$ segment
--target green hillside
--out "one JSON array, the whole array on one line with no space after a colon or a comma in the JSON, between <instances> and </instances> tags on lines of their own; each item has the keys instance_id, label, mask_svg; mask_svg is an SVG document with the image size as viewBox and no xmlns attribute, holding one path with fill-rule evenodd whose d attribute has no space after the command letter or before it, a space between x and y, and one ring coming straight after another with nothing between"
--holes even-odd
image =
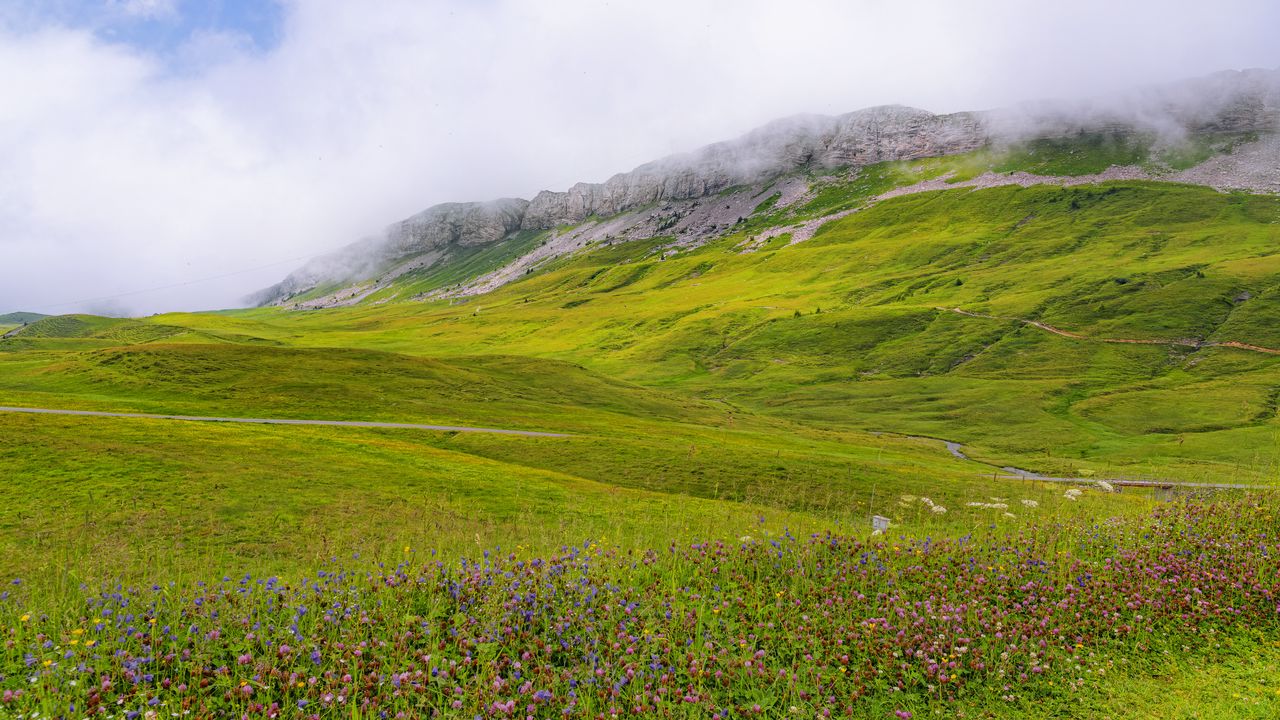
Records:
<instances>
[{"instance_id":1,"label":"green hillside","mask_svg":"<svg viewBox=\"0 0 1280 720\"><path fill-rule=\"evenodd\" d=\"M466 303L398 303L303 313L258 310L226 315L169 315L156 321L201 332L251 334L274 342L311 347L358 347L436 357L502 354L565 360L641 386L731 404L748 412L820 429L855 429L929 435L963 442L980 459L1057 473L1146 474L1194 479L1221 476L1267 477L1275 462L1276 356L1212 343L1279 348L1280 202L1275 197L1220 193L1204 188L1152 183L1111 183L1099 186L961 189L894 198L828 225L807 242L788 246L784 235L755 252L742 252L743 233L663 257L618 244L560 259L553 267ZM1038 321L1082 338L1054 334L1018 320Z\"/></svg>"},{"instance_id":2,"label":"green hillside","mask_svg":"<svg viewBox=\"0 0 1280 720\"><path fill-rule=\"evenodd\" d=\"M36 321L47 316L39 313L27 312L11 312L13 313L0 314L0 325L19 325Z\"/></svg>"},{"instance_id":3,"label":"green hillside","mask_svg":"<svg viewBox=\"0 0 1280 720\"><path fill-rule=\"evenodd\" d=\"M787 208L765 187L755 212L724 235L690 248L667 238L594 244L544 263L492 293L408 300L462 285L539 245L547 235L523 233L514 245L477 249L443 266L403 275L353 307L301 310L270 308L121 319L73 315L40 318L0 344L0 406L244 418L385 421L560 432L552 438L414 429L244 424L0 412L0 578L20 580L0 601L0 622L37 658L47 633L73 648L102 606L141 603L127 586L152 587L169 648L207 601L234 609L227 638L202 664L240 668L243 655L291 656L255 645L247 611L276 637L293 623L331 666L330 643L367 637L282 605L286 593L367 603L380 627L423 632L440 651L508 663L482 627L515 627L512 600L580 561L582 577L543 607L590 607L596 582L620 628L637 612L659 633L641 633L656 649L712 664L723 651L757 662L750 629L782 624L788 641L765 632L784 672L824 663L812 685L849 691L827 704L883 717L899 708L997 717L1110 715L1135 706L1191 715L1206 702L1204 682L1250 688L1221 717L1271 713L1273 589L1208 583L1217 620L1186 624L1184 612L1210 612L1156 569L1194 562L1186 577L1273 577L1274 557L1232 540L1243 522L1256 533L1276 523L1266 495L1170 505L1145 488L1113 493L1090 480L1146 478L1275 487L1280 451L1280 198L1157 182L945 188L874 201L892 187L1027 168L1062 175L1095 172L1137 150L1130 144L1077 141L870 167L857 174L828 177ZM902 663L901 695L878 685L877 662L897 648L869 618L938 601L979 603L1008 619L1014 603L1052 619L1025 629L1046 642L1018 661L1018 693L996 691L1013 662L971 659L946 687ZM811 703L814 696L776 686L770 677L738 676L717 699L742 711ZM982 637L984 659L1008 652L1012 642L956 609L956 631ZM826 637L849 637L854 650L814 647L809 619L821 617ZM1057 483L1010 478L1009 467L1080 480L1073 494ZM794 224L849 212L793 244ZM132 647L136 630L124 619L103 647ZM1104 611L1105 624L1064 606L1083 597ZM888 536L868 540L873 514L891 520ZM497 687L479 670L457 686ZM391 708L425 708L394 692ZM1102 670L1089 683L1074 679L1086 665ZM277 576L254 591L248 575Z\"/></svg>"},{"instance_id":4,"label":"green hillside","mask_svg":"<svg viewBox=\"0 0 1280 720\"><path fill-rule=\"evenodd\" d=\"M571 438L538 441L500 436L425 434L411 442L448 452L446 464L481 462L506 483L526 472L550 472L610 487L810 514L817 525L854 507L894 515L898 494L927 495L951 504L1040 490L999 479L1006 465L1061 476L1264 483L1274 477L1280 449L1276 409L1280 356L1260 351L1279 347L1280 199L1160 183L1120 182L1094 186L956 189L889 199L825 226L809 241L789 245L785 234L749 253L743 243L764 222L693 249L656 251L654 242L594 247L564 258L488 295L457 301L368 303L348 308L300 312L266 309L121 320L72 315L43 319L0 345L0 391L11 405L225 416L410 421L567 432ZM172 477L204 476L204 461L175 454ZM253 455L268 467L279 467L281 451L272 443ZM969 461L953 457L936 441L911 436L959 441ZM982 514L960 509L937 521L961 525ZM343 450L327 463L337 472L356 460ZM39 422L1 418L38 435ZM250 430L219 429L230 438Z\"/></svg>"}]
</instances>

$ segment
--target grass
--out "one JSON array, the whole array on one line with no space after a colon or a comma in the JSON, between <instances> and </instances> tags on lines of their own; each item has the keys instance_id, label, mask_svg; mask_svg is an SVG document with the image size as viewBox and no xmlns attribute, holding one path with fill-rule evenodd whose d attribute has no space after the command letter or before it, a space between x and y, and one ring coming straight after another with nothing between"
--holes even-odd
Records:
<instances>
[{"instance_id":1,"label":"grass","mask_svg":"<svg viewBox=\"0 0 1280 720\"><path fill-rule=\"evenodd\" d=\"M1277 357L1227 348L1102 343L1088 338L1230 341L1280 348L1280 199L1158 183L940 191L866 204L886 189L928 178L963 178L1005 166L1070 175L1128 155L1133 146L1085 138L1023 148L1015 161L994 152L868 167L853 177L823 181L799 209L779 209L771 195L732 234L697 248L663 254L663 239L606 244L546 263L518 281L468 303L408 302L405 298L465 280L506 262L519 247L478 249L450 265L404 276L365 304L303 313L269 309L117 319L78 315L39 319L16 338L0 342L0 395L6 405L225 416L381 420L561 431L569 438L534 438L376 429L255 426L0 414L0 460L9 481L0 492L0 575L23 577L26 601L69 609L84 598L79 584L170 579L179 584L245 572L301 577L337 557L400 557L404 545L454 561L496 546L546 554L588 539L623 552L683 542L833 531L862 539L873 514L888 516L902 542L1045 527L1046 518L1126 523L1153 509L1152 496L1131 491L1066 500L1061 486L1000 479L1004 465L1084 478L1147 477L1273 485L1280 468ZM1221 717L1260 717L1275 707L1258 691L1263 675L1236 658L1248 651L1274 663L1263 640L1231 626L1202 649L1116 670L1116 677L1070 695L1037 685L1030 707L989 693L912 706L1012 718L1037 707L1071 718L1121 713L1132 702L1153 714L1190 714L1207 697L1196 682L1232 683L1245 691L1222 706ZM766 227L861 207L798 245L777 241L743 254L742 241ZM1066 339L1018 320L1037 320L1084 336ZM968 461L949 455L940 439L962 442ZM1178 692L1158 693L1171 673ZM1003 319L961 316L955 307ZM918 496L948 508L936 514Z\"/></svg>"},{"instance_id":2,"label":"grass","mask_svg":"<svg viewBox=\"0 0 1280 720\"><path fill-rule=\"evenodd\" d=\"M170 315L155 321L207 333L259 337L265 342L316 348L366 347L399 354L467 358L498 353L576 362L601 375L685 398L727 403L743 413L815 428L921 434L961 441L983 460L1060 473L1154 474L1191 480L1274 477L1276 450L1272 392L1276 358L1237 350L1107 344L1062 338L1013 322L964 317L937 308L959 307L1002 317L1037 319L1089 337L1228 340L1278 347L1274 290L1279 276L1277 199L1150 183L1112 183L1097 187L958 190L895 198L829 225L810 242L743 255L736 250L738 235L659 262L622 244L573 257L483 298L484 313L445 304L391 304L312 313L252 311L229 315ZM1203 394L1190 401L1179 390Z\"/></svg>"},{"instance_id":3,"label":"grass","mask_svg":"<svg viewBox=\"0 0 1280 720\"><path fill-rule=\"evenodd\" d=\"M1062 176L1077 176L1099 173L1112 166L1141 165L1150 157L1154 138L1149 136L1115 133L1081 133L1069 137L1035 139L1013 146L1006 155L998 160L993 168L994 172L1007 172L1022 171L1036 174Z\"/></svg>"}]
</instances>

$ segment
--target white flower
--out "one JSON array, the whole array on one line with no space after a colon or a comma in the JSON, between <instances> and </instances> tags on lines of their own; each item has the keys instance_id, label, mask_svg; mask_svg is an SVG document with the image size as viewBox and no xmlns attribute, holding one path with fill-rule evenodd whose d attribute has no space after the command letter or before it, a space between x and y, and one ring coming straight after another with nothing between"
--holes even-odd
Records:
<instances>
[{"instance_id":1,"label":"white flower","mask_svg":"<svg viewBox=\"0 0 1280 720\"><path fill-rule=\"evenodd\" d=\"M1029 508L1034 508L1038 507L1038 501L1029 499L1022 499L1021 504Z\"/></svg>"},{"instance_id":2,"label":"white flower","mask_svg":"<svg viewBox=\"0 0 1280 720\"><path fill-rule=\"evenodd\" d=\"M1100 488L1106 492L1110 493L1115 492L1114 486L1107 482L1102 480L1098 480L1097 484Z\"/></svg>"},{"instance_id":3,"label":"white flower","mask_svg":"<svg viewBox=\"0 0 1280 720\"><path fill-rule=\"evenodd\" d=\"M1067 490L1064 494L1064 498L1072 501L1076 501L1083 493L1083 491L1077 488L1072 488Z\"/></svg>"},{"instance_id":4,"label":"white flower","mask_svg":"<svg viewBox=\"0 0 1280 720\"><path fill-rule=\"evenodd\" d=\"M921 504L932 507L934 506L934 502L930 498L924 497L917 498Z\"/></svg>"},{"instance_id":5,"label":"white flower","mask_svg":"<svg viewBox=\"0 0 1280 720\"><path fill-rule=\"evenodd\" d=\"M946 508L940 505L931 505L931 511L935 514L944 514L948 511Z\"/></svg>"},{"instance_id":6,"label":"white flower","mask_svg":"<svg viewBox=\"0 0 1280 720\"><path fill-rule=\"evenodd\" d=\"M1007 518L1012 519L1016 518L1016 517L1013 513L1007 512L1003 512L1003 516Z\"/></svg>"},{"instance_id":7,"label":"white flower","mask_svg":"<svg viewBox=\"0 0 1280 720\"><path fill-rule=\"evenodd\" d=\"M1006 510L1009 506L1005 503L997 503L969 502L965 506L978 508L1000 510Z\"/></svg>"}]
</instances>

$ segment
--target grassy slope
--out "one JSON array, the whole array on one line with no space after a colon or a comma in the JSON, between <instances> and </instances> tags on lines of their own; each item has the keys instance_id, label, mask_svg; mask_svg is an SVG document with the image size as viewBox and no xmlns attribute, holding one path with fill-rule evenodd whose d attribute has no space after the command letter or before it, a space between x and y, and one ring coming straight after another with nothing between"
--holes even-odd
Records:
<instances>
[{"instance_id":1,"label":"grassy slope","mask_svg":"<svg viewBox=\"0 0 1280 720\"><path fill-rule=\"evenodd\" d=\"M260 416L356 418L508 426L571 431L576 437L552 442L479 435L424 436L412 442L452 453L450 462L487 462L511 482L528 472L547 472L633 491L662 492L840 518L851 507L904 517L893 502L900 493L929 494L950 505L1023 491L978 478L994 467L954 460L936 443L867 433L881 430L963 440L978 459L1064 472L1176 474L1189 479L1262 479L1275 464L1274 358L1225 349L1198 351L1074 341L1012 323L963 317L934 309L956 305L1004 316L1035 317L1088 334L1146 337L1228 337L1261 344L1275 343L1269 321L1275 199L1217 194L1203 189L1130 183L1090 189L1016 188L936 193L893 200L829 226L811 242L740 255L733 238L658 261L622 245L586 253L463 307L405 302L302 314L265 310L120 321L86 318L56 319L5 345L0 357L0 389L11 404ZM382 484L342 449L325 461L345 477ZM982 515L957 511L946 520L962 526ZM202 461L191 460L176 476L199 476ZM1244 288L1253 298L1233 302Z\"/></svg>"},{"instance_id":2,"label":"grassy slope","mask_svg":"<svg viewBox=\"0 0 1280 720\"><path fill-rule=\"evenodd\" d=\"M90 557L113 558L132 546L164 547L183 562L233 570L260 554L271 571L342 548L368 547L359 528L376 525L379 539L421 542L424 512L462 517L434 530L428 542L449 549L473 547L478 532L490 540L542 538L552 545L585 535L654 539L671 507L639 501L651 497L673 498L692 518L738 517L734 523L707 520L689 527L701 536L734 537L744 528L741 517L791 517L796 528L851 523L860 528L874 511L914 525L967 527L987 522L991 513L962 506L996 493L1044 500L1057 491L982 480L989 468L951 458L936 441L817 430L608 380L564 362L495 356L437 361L373 351L300 350L265 346L157 344L110 350L9 353L0 357L5 402L26 405L254 416L366 418L521 426L569 431L572 437L543 439L413 431L211 425L108 418L58 418L0 414L0 454L13 479L5 499L9 551L0 562L9 572L40 573L50 555L32 551L28 539L43 539L42 547L77 547L69 566ZM922 518L918 508L897 505L899 493L929 494L954 510L944 518ZM543 500L553 485L557 501ZM572 519L585 512L592 522Z\"/></svg>"},{"instance_id":3,"label":"grassy slope","mask_svg":"<svg viewBox=\"0 0 1280 720\"><path fill-rule=\"evenodd\" d=\"M38 313L20 311L4 314L0 314L0 325L7 325L12 326L35 321L48 316Z\"/></svg>"},{"instance_id":4,"label":"grassy slope","mask_svg":"<svg viewBox=\"0 0 1280 720\"><path fill-rule=\"evenodd\" d=\"M621 245L578 256L466 306L392 304L308 313L266 311L159 318L153 324L113 320L93 334L79 320L43 333L39 323L14 342L26 352L2 353L4 391L28 404L50 404L41 393L66 402L182 412L350 417L619 430L611 436L645 436L631 418L688 424L726 423L730 406L764 435L793 434L797 426L769 426L779 420L821 429L886 430L962 440L979 459L1058 472L1178 475L1190 479L1267 477L1276 461L1274 358L1235 350L1101 344L1061 338L1011 322L962 317L936 308L957 306L1006 317L1035 318L1091 336L1231 340L1276 346L1276 199L1222 194L1200 188L1125 183L1103 187L961 190L897 198L833 224L808 243L740 255L735 237L660 261ZM564 366L509 355L569 360L601 374L669 392L665 406L608 407L615 392L635 400L646 392L586 373L567 381ZM239 346L102 348L146 336L147 328L166 344L175 337L240 342ZM523 397L528 378L543 378L542 389L571 384L554 399ZM273 348L268 345L379 348L383 353ZM456 357L448 364L404 357L424 354ZM717 403L690 403L692 393ZM100 349L61 355L72 347ZM477 360L497 352L507 359Z\"/></svg>"},{"instance_id":5,"label":"grassy slope","mask_svg":"<svg viewBox=\"0 0 1280 720\"><path fill-rule=\"evenodd\" d=\"M900 437L915 434L962 440L979 460L1063 472L1173 475L1208 480L1272 478L1278 454L1276 358L1233 350L1102 344L1059 338L1014 322L966 318L936 308L957 306L1002 317L1033 318L1090 336L1229 340L1280 347L1278 200L1142 182L1100 187L960 190L894 199L829 225L810 242L741 255L737 243L781 216L755 218L738 235L660 260L625 244L577 255L465 306L399 302L304 313L265 310L121 320L75 316L43 320L0 347L0 397L8 404L264 416L393 419L569 430L575 437L555 440L372 430L222 426L126 420L0 416L0 462L10 471L0 514L0 571L55 585L106 575L192 577L245 570L293 572L354 548L392 553L402 543L459 554L500 543L546 548L591 537L626 545L660 545L669 537L731 537L767 529L863 528L870 512L888 514L906 533L951 533L1038 516L1016 501L1036 498L1046 512L1099 516L1142 509L1143 496L1088 493L1081 504L1064 504L1058 488L983 479L993 466L955 460L935 442ZM977 156L872 167L850 183L833 183L802 208L802 217L857 206L887 187L947 173L977 173L991 164ZM1091 701L1086 716L1121 712L1137 702L1155 713L1193 714L1204 694L1125 679ZM1247 690L1221 716L1247 716L1256 706L1258 673L1228 657L1183 659L1177 672ZM927 494L952 509L940 517L898 499L902 493ZM995 496L1009 502L1017 517L963 505ZM1093 169L1093 159L1053 170ZM1078 716L1079 707L1065 700L1060 713ZM1159 675L1150 667L1121 677Z\"/></svg>"},{"instance_id":6,"label":"grassy slope","mask_svg":"<svg viewBox=\"0 0 1280 720\"><path fill-rule=\"evenodd\" d=\"M1276 458L1275 357L1236 350L1105 344L1061 338L1014 322L967 318L936 308L957 306L1002 317L1033 318L1092 337L1230 340L1280 348L1280 265L1277 199L1150 183L1115 183L1098 187L959 190L896 198L830 225L810 242L740 254L736 236L662 260L632 258L625 244L582 255L462 307L408 303L298 315L256 310L233 316L168 316L161 321L224 333L253 333L284 343L331 347L362 346L409 354L470 356L496 352L572 360L611 377L673 392L726 400L749 411L812 425L923 434L963 441L981 458L1052 471L1176 475L1193 479L1269 476Z\"/></svg>"},{"instance_id":7,"label":"grassy slope","mask_svg":"<svg viewBox=\"0 0 1280 720\"><path fill-rule=\"evenodd\" d=\"M1092 490L1077 504L1063 500L1061 488L988 481L956 471L933 444L887 437L871 448L867 438L837 437L825 442L712 432L658 442L663 426L629 444L618 437L519 438L379 429L226 425L138 419L77 418L0 414L0 461L9 480L0 491L0 573L45 590L74 590L79 582L112 578L140 582L228 573L296 573L353 550L395 556L402 545L436 549L451 557L518 543L541 553L588 539L629 547L662 546L670 537L731 539L786 528L798 533L830 528L866 533L869 513L887 514L908 533L956 533L1066 512L1123 514L1147 507L1143 495L1108 496ZM898 495L910 491L929 495L952 510L941 517ZM1018 517L965 504L989 500L999 492ZM1037 510L1020 506L1022 498L1039 502Z\"/></svg>"}]
</instances>

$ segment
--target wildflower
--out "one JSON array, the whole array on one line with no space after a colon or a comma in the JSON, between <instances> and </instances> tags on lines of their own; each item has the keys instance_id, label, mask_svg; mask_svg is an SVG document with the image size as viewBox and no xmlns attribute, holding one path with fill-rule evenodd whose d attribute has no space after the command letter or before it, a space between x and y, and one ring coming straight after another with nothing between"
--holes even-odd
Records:
<instances>
[{"instance_id":1,"label":"wildflower","mask_svg":"<svg viewBox=\"0 0 1280 720\"><path fill-rule=\"evenodd\" d=\"M938 505L932 505L931 508L931 512L935 514L944 514L948 511L944 506Z\"/></svg>"},{"instance_id":2,"label":"wildflower","mask_svg":"<svg viewBox=\"0 0 1280 720\"><path fill-rule=\"evenodd\" d=\"M1097 484L1100 488L1106 492L1110 493L1115 492L1114 486L1107 482L1103 480L1098 480Z\"/></svg>"},{"instance_id":3,"label":"wildflower","mask_svg":"<svg viewBox=\"0 0 1280 720\"><path fill-rule=\"evenodd\" d=\"M1083 493L1083 491L1077 488L1072 488L1067 490L1064 494L1064 498L1072 501L1076 501Z\"/></svg>"},{"instance_id":4,"label":"wildflower","mask_svg":"<svg viewBox=\"0 0 1280 720\"><path fill-rule=\"evenodd\" d=\"M1028 508L1035 508L1039 505L1038 501L1030 499L1023 499L1019 502L1024 506Z\"/></svg>"}]
</instances>

